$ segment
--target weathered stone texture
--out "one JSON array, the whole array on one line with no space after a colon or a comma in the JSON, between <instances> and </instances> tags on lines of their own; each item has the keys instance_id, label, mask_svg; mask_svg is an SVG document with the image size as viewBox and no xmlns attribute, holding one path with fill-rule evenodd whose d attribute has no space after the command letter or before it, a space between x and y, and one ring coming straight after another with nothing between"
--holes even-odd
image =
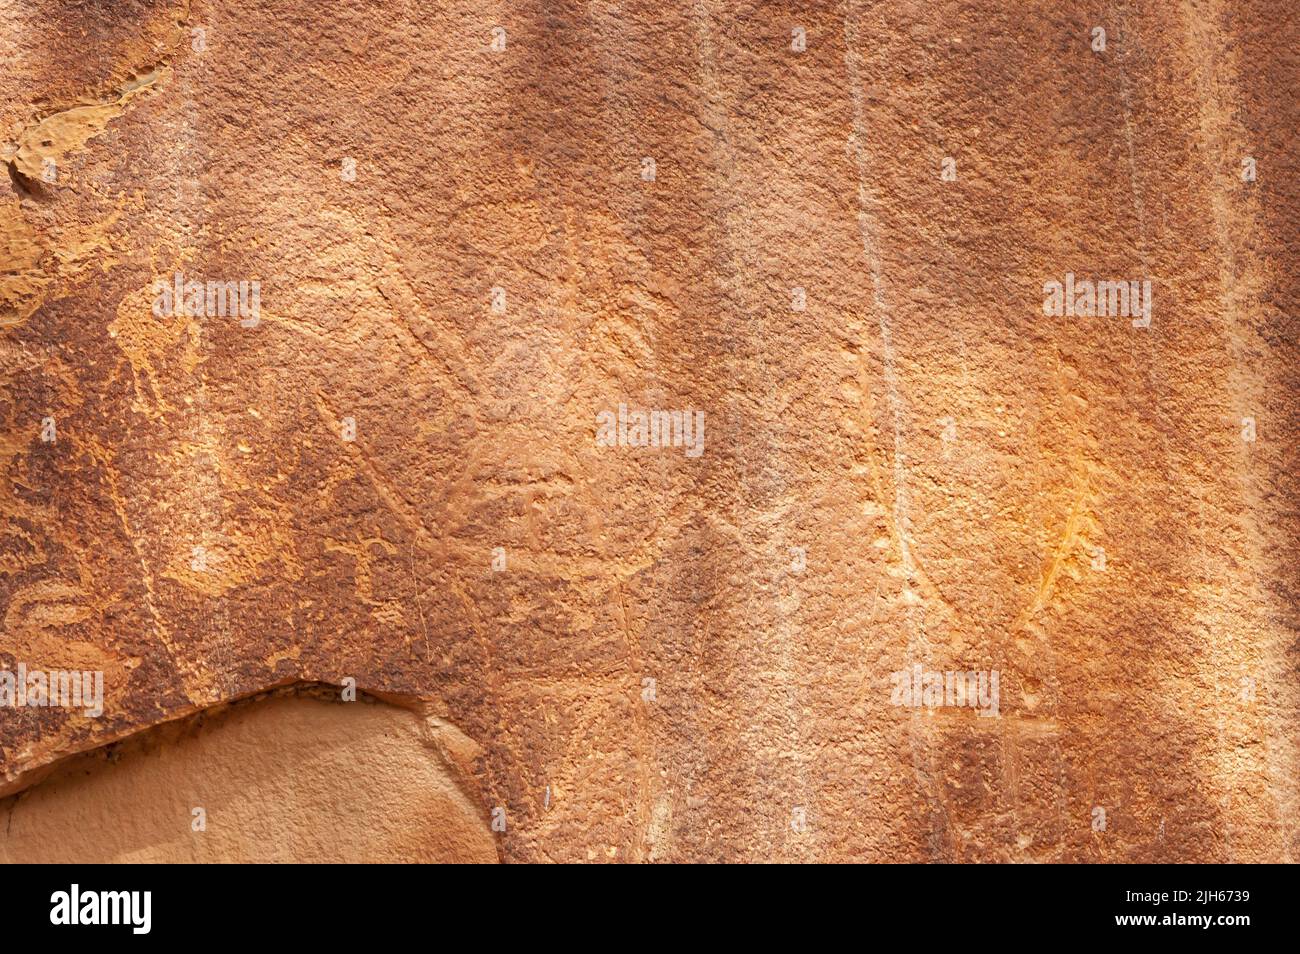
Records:
<instances>
[{"instance_id":1,"label":"weathered stone texture","mask_svg":"<svg viewBox=\"0 0 1300 954\"><path fill-rule=\"evenodd\" d=\"M1299 11L1287 0L990 0L824 3L130 2L94 5L0 0L0 147L10 173L0 195L0 665L104 671L105 713L0 708L0 767L12 789L60 758L273 686L312 680L410 696L482 748L470 771L483 818L503 806L502 860L1261 861L1296 857L1300 766L1297 274ZM912 667L1000 671L1000 714L891 706L891 673ZM1043 283L1066 275L1153 281L1152 319L1044 316ZM705 451L597 446L597 413L619 406L704 411ZM154 283L180 273L197 280L260 281L260 320L153 314Z\"/></svg>"}]
</instances>

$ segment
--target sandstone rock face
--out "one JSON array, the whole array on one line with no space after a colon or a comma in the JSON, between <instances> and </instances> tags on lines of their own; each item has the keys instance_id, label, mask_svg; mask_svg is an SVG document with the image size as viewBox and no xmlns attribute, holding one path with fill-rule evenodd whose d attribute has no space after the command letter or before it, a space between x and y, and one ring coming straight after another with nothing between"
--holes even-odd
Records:
<instances>
[{"instance_id":1,"label":"sandstone rock face","mask_svg":"<svg viewBox=\"0 0 1300 954\"><path fill-rule=\"evenodd\" d=\"M497 850L471 777L462 770L478 749L452 728L404 708L360 700L354 704L295 694L245 701L138 733L126 741L64 761L41 783L8 801L0 860L49 863L172 862L493 862Z\"/></svg>"},{"instance_id":2,"label":"sandstone rock face","mask_svg":"<svg viewBox=\"0 0 1300 954\"><path fill-rule=\"evenodd\" d=\"M319 725L325 764L383 764L397 797L323 784L276 816L277 799L317 763L267 757L241 788L250 818L356 816L363 857L553 861L1291 861L1300 851L1298 362L1297 10L1282 0L827 3L123 3L104 8L0 0L0 463L0 670L102 672L102 715L74 706L0 705L6 859L37 861L91 793L107 814L60 859L326 858L306 837L263 855L254 842L196 841L187 794L230 743L292 746ZM195 735L176 728L207 709L302 681L417 699L418 716L377 704L272 698ZM420 739L430 723L465 741L450 769ZM639 440L638 411L679 412L658 447ZM148 759L65 761L132 737ZM974 705L932 682L943 672L973 673ZM140 825L136 804L176 808Z\"/></svg>"}]
</instances>

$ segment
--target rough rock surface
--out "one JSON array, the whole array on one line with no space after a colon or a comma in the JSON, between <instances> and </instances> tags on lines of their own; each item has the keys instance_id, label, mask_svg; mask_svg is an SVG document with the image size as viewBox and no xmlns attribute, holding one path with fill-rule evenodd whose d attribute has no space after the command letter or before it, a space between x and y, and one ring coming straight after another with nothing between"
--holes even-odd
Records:
<instances>
[{"instance_id":1,"label":"rough rock surface","mask_svg":"<svg viewBox=\"0 0 1300 954\"><path fill-rule=\"evenodd\" d=\"M274 686L313 680L405 695L482 747L469 772L502 860L1291 861L1300 853L1300 612L1297 92L1300 13L1290 0L910 0L888 3L247 2L0 0L0 420L0 666L103 671L103 716L50 707L0 708L0 766L9 792L29 785L58 760ZM1151 320L1044 315L1044 283L1071 275L1153 282ZM597 415L620 406L704 411L704 450L600 445ZM895 705L891 674L914 667L1001 673L997 718L964 707ZM176 272L187 280L261 283L256 320L154 308ZM66 779L30 788L15 810L69 811ZM152 857L187 857L190 817L137 848ZM425 751L396 742L389 762L424 780Z\"/></svg>"}]
</instances>

